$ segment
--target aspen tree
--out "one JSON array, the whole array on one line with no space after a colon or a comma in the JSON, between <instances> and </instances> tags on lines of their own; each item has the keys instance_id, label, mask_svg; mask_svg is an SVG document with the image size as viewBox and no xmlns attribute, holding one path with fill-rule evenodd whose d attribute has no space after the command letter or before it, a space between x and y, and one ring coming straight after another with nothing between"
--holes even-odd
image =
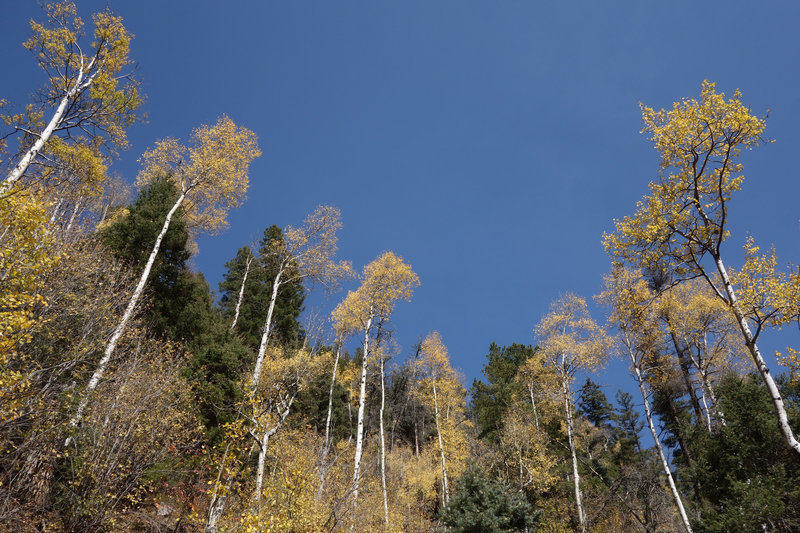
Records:
<instances>
[{"instance_id":1,"label":"aspen tree","mask_svg":"<svg viewBox=\"0 0 800 533\"><path fill-rule=\"evenodd\" d=\"M448 448L447 444L456 445L459 440L452 420L455 410L463 410L465 392L457 374L450 364L449 355L439 332L433 332L427 336L421 345L420 356L415 363L418 367L419 385L416 392L424 403L433 406L441 468L443 491L443 504L446 506L450 498L450 478L448 468L448 456L452 457L456 451Z\"/></svg>"},{"instance_id":2,"label":"aspen tree","mask_svg":"<svg viewBox=\"0 0 800 533\"><path fill-rule=\"evenodd\" d=\"M610 353L612 343L603 330L590 316L584 299L572 294L566 294L552 303L548 314L543 317L535 329L540 348L549 365L555 369L559 377L564 408L569 446L572 458L574 491L580 528L583 533L587 530L587 520L582 501L573 423L572 383L578 370L593 371L603 366Z\"/></svg>"},{"instance_id":3,"label":"aspen tree","mask_svg":"<svg viewBox=\"0 0 800 533\"><path fill-rule=\"evenodd\" d=\"M596 298L611 308L610 321L618 331L620 343L629 356L632 370L636 377L639 390L643 401L647 422L676 506L679 512L684 527L688 533L692 531L688 516L665 455L654 422L643 372L643 367L647 354L656 351L659 343L656 311L652 301L654 297L650 292L645 281L638 275L626 269L618 268L605 278L605 290Z\"/></svg>"},{"instance_id":4,"label":"aspen tree","mask_svg":"<svg viewBox=\"0 0 800 533\"><path fill-rule=\"evenodd\" d=\"M371 353L370 338L374 328L380 327L391 315L398 300L410 300L414 288L419 285L419 278L403 260L391 252L386 252L364 267L361 286L354 291L350 291L343 301L337 306L332 315L334 323L338 325L337 329L352 330L363 329L363 355L360 382L360 389L352 488L354 521L358 509L358 497L361 459L363 454L364 418L366 391L367 366ZM351 530L355 527L353 522Z\"/></svg>"},{"instance_id":5,"label":"aspen tree","mask_svg":"<svg viewBox=\"0 0 800 533\"><path fill-rule=\"evenodd\" d=\"M44 25L31 20L32 37L22 45L36 55L39 64L48 78L38 101L27 106L25 112L1 117L13 130L7 135L22 134L19 157L0 187L0 196L7 194L24 175L31 165L40 161L42 152L49 154L45 165L52 166L55 160L75 158L98 162L101 158L98 148L127 148L126 128L135 120L134 112L142 103L137 84L125 70L131 68L132 63L128 56L132 36L122 24L122 18L107 10L93 15L94 32L92 44L84 43L84 25L73 2L65 1L45 5L48 20ZM93 178L104 179L102 175L92 174Z\"/></svg>"},{"instance_id":6,"label":"aspen tree","mask_svg":"<svg viewBox=\"0 0 800 533\"><path fill-rule=\"evenodd\" d=\"M95 370L81 398L76 412L71 421L73 428L79 424L92 393L99 383L117 345L134 313L143 293L162 241L178 209L182 207L189 226L197 230L218 231L226 225L225 219L228 210L241 204L248 186L248 171L250 163L260 154L255 134L246 128L238 127L227 116L223 116L212 126L202 125L192 132L192 144L189 148L182 145L175 139L166 139L157 143L155 147L142 155L143 168L137 179L137 186L141 188L165 177L173 181L179 192L179 196L168 213L137 285L119 323L115 329Z\"/></svg>"},{"instance_id":7,"label":"aspen tree","mask_svg":"<svg viewBox=\"0 0 800 533\"><path fill-rule=\"evenodd\" d=\"M307 216L302 227L296 228L289 226L283 231L283 239L274 239L268 243L268 254L277 266L269 305L251 381L251 389L255 390L259 383L264 356L270 337L275 304L280 286L287 283L309 280L331 289L342 279L352 275L352 268L349 262L345 261L336 262L333 258L337 250L337 239L336 232L341 228L340 211L332 206L318 206L315 211Z\"/></svg>"},{"instance_id":8,"label":"aspen tree","mask_svg":"<svg viewBox=\"0 0 800 533\"><path fill-rule=\"evenodd\" d=\"M615 221L615 233L603 235L605 247L615 261L638 267L665 269L678 281L699 277L705 279L714 294L727 305L736 320L746 346L771 398L781 431L787 444L800 455L800 443L790 426L783 398L757 345L758 337L765 326L779 327L798 316L796 294L800 284L795 275L780 284L780 277L768 268L759 270L760 261L757 247L751 243L746 248L746 263L739 276L732 275L723 257L722 248L728 236L728 204L734 193L740 190L744 179L738 158L742 150L754 148L762 139L766 121L753 115L740 101L741 93L737 90L730 99L715 91L715 83L704 81L699 100L688 98L674 104L671 110L657 110L642 105L644 127L660 156L659 180L650 183L650 194L637 204L637 214ZM760 285L770 290L768 299L743 298L749 289Z\"/></svg>"}]
</instances>

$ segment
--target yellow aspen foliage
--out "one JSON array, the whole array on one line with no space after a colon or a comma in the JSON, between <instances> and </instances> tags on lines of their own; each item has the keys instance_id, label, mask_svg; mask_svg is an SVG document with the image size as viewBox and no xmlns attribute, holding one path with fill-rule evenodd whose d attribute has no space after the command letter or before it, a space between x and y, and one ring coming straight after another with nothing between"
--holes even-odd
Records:
<instances>
[{"instance_id":1,"label":"yellow aspen foliage","mask_svg":"<svg viewBox=\"0 0 800 533\"><path fill-rule=\"evenodd\" d=\"M779 270L777 257L774 248L764 255L750 236L744 245L745 262L739 270L731 271L731 280L737 287L737 294L742 312L757 328L753 335L757 338L762 327L780 327L800 317L800 271L793 265L788 265L788 273Z\"/></svg>"},{"instance_id":2,"label":"yellow aspen foliage","mask_svg":"<svg viewBox=\"0 0 800 533\"><path fill-rule=\"evenodd\" d=\"M397 301L402 300L410 300L414 288L419 286L419 279L410 266L392 252L386 252L364 267L362 277L362 285L355 291L349 291L346 297L332 312L332 321L337 332L348 334L363 330L370 316L388 318L391 314Z\"/></svg>"},{"instance_id":3,"label":"yellow aspen foliage","mask_svg":"<svg viewBox=\"0 0 800 533\"><path fill-rule=\"evenodd\" d=\"M231 119L223 114L214 125L202 125L192 131L190 146L184 146L176 138L168 138L157 142L155 147L145 152L140 159L143 168L136 179L136 187L143 188L156 180L168 177L186 197L184 205L185 215L189 227L213 233L220 231L227 226L226 216L229 209L239 206L244 201L249 182L248 171L250 163L261 154L255 134L246 128L237 126Z\"/></svg>"},{"instance_id":4,"label":"yellow aspen foliage","mask_svg":"<svg viewBox=\"0 0 800 533\"><path fill-rule=\"evenodd\" d=\"M4 405L0 416L0 423L14 417L19 407L14 399L25 385L25 376L19 350L22 345L30 341L32 329L37 322L37 307L46 306L47 302L42 294L45 276L57 263L57 257L52 247L52 236L48 222L45 203L37 196L24 191L0 198L0 405Z\"/></svg>"},{"instance_id":5,"label":"yellow aspen foliage","mask_svg":"<svg viewBox=\"0 0 800 533\"><path fill-rule=\"evenodd\" d=\"M674 104L671 110L656 110L642 105L643 132L648 134L660 156L660 180L650 183L650 194L637 204L637 215L617 220L615 233L603 235L606 248L615 260L628 262L638 266L663 266L675 275L692 277L701 274L701 260L707 254L715 255L727 235L727 204L733 193L740 189L743 181L742 166L737 160L742 150L754 147L761 141L765 125L764 119L754 116L740 100L741 94L737 89L732 98L726 99L724 93L716 92L714 83L706 81L702 84L700 99L688 98Z\"/></svg>"},{"instance_id":6,"label":"yellow aspen foliage","mask_svg":"<svg viewBox=\"0 0 800 533\"><path fill-rule=\"evenodd\" d=\"M27 105L24 111L2 115L2 121L16 133L21 133L18 161L0 188L0 194L8 192L33 163L44 167L46 176L50 171L69 165L70 160L80 160L84 166L96 171L102 164L103 154L114 156L117 149L128 148L126 129L136 118L135 112L142 102L137 82L131 78L132 64L129 55L132 36L124 27L121 18L107 9L92 16L93 30L91 43L83 42L86 37L83 20L78 15L74 1L63 1L45 5L46 23L31 21L32 36L22 45L33 53L48 79L36 102ZM94 171L80 177L95 186L105 178L101 173ZM38 157L40 153L47 153L47 159Z\"/></svg>"}]
</instances>

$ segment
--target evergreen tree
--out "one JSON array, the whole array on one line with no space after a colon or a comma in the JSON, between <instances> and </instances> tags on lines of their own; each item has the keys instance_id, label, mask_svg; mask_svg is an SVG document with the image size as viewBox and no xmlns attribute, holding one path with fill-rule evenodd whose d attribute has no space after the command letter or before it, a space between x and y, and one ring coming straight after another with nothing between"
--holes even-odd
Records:
<instances>
[{"instance_id":1,"label":"evergreen tree","mask_svg":"<svg viewBox=\"0 0 800 533\"><path fill-rule=\"evenodd\" d=\"M478 467L471 467L458 480L457 487L441 515L442 522L445 526L448 533L502 533L534 531L536 515L531 506L519 493L511 491L506 485L488 480Z\"/></svg>"},{"instance_id":2,"label":"evergreen tree","mask_svg":"<svg viewBox=\"0 0 800 533\"><path fill-rule=\"evenodd\" d=\"M266 229L259 245L259 255L251 262L240 307L240 312L235 329L247 345L257 348L261 339L264 322L266 318L277 268L270 259L267 248L271 241L283 239L281 229L274 224ZM273 338L276 343L299 347L304 335L298 319L303 309L305 290L299 282L287 282L280 285L275 306L273 322ZM222 314L229 323L233 319L248 259L253 253L248 246L239 249L236 256L226 264L227 271L219 285L221 296L219 306Z\"/></svg>"},{"instance_id":3,"label":"evergreen tree","mask_svg":"<svg viewBox=\"0 0 800 533\"><path fill-rule=\"evenodd\" d=\"M187 247L189 236L181 207L176 213L164 238L152 269L147 288L148 298L145 313L145 321L154 333L178 340L187 335L177 331L177 324L182 322L184 326L192 326L192 320L183 320L179 317L196 294L191 276L187 276L186 262L191 255ZM178 197L178 192L171 180L161 179L141 190L133 204L128 207L108 226L101 231L100 238L113 254L127 263L135 273L143 269L155 241L163 225L166 215Z\"/></svg>"},{"instance_id":4,"label":"evergreen tree","mask_svg":"<svg viewBox=\"0 0 800 533\"><path fill-rule=\"evenodd\" d=\"M579 389L578 402L578 407L582 415L588 420L594 424L597 428L611 430L611 423L614 417L614 409L598 384L588 377L583 386Z\"/></svg>"},{"instance_id":5,"label":"evergreen tree","mask_svg":"<svg viewBox=\"0 0 800 533\"><path fill-rule=\"evenodd\" d=\"M695 525L695 531L719 532L740 531L800 531L800 461L787 444L779 431L772 404L757 376L753 375L743 378L729 374L717 388L720 411L724 413L726 424L717 428L710 434L701 428L695 428L690 437L696 465L687 471L688 476L702 492L701 496L706 505ZM800 413L784 383L790 423L796 428L800 426Z\"/></svg>"},{"instance_id":6,"label":"evergreen tree","mask_svg":"<svg viewBox=\"0 0 800 533\"><path fill-rule=\"evenodd\" d=\"M494 442L497 438L497 434L503 424L503 419L506 411L512 402L512 396L519 389L520 384L514 380L519 368L535 351L534 347L514 343L510 346L502 348L493 342L489 347L488 360L482 370L486 383L476 379L473 383L471 390L472 403L471 407L480 431L479 436Z\"/></svg>"},{"instance_id":7,"label":"evergreen tree","mask_svg":"<svg viewBox=\"0 0 800 533\"><path fill-rule=\"evenodd\" d=\"M616 397L618 403L620 407L615 416L616 425L615 428L616 441L620 444L620 456L624 462L635 453L641 450L639 438L639 434L644 427L644 422L640 420L640 415L634 408L633 398L631 394L622 391L618 391Z\"/></svg>"}]
</instances>

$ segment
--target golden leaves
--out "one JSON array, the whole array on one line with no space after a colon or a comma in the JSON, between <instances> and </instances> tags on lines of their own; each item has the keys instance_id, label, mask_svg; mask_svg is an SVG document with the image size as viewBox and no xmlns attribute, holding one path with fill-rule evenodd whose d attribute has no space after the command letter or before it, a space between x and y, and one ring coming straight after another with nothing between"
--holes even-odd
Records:
<instances>
[{"instance_id":1,"label":"golden leaves","mask_svg":"<svg viewBox=\"0 0 800 533\"><path fill-rule=\"evenodd\" d=\"M591 318L585 299L569 293L560 297L551 304L549 313L543 317L535 329L543 355L550 365L558 369L562 376L570 377L579 369L591 371L601 368L612 349L612 342L603 329Z\"/></svg>"},{"instance_id":2,"label":"golden leaves","mask_svg":"<svg viewBox=\"0 0 800 533\"><path fill-rule=\"evenodd\" d=\"M679 276L697 275L703 254L718 254L719 247L727 236L727 203L734 192L740 189L743 180L741 164L736 161L742 150L754 147L761 141L765 125L764 119L754 116L740 101L741 95L737 89L732 98L726 100L724 94L715 92L715 83L705 81L702 86L700 100L686 99L675 103L671 109L657 111L642 105L643 132L648 134L660 156L660 180L650 183L650 194L638 203L636 215L615 221L615 233L603 237L605 248L617 262L629 262L637 266L655 266L668 267Z\"/></svg>"},{"instance_id":3,"label":"golden leaves","mask_svg":"<svg viewBox=\"0 0 800 533\"><path fill-rule=\"evenodd\" d=\"M136 185L141 188L158 179L168 177L173 180L180 191L186 195L185 211L189 226L214 233L224 228L228 209L239 206L244 199L249 183L248 172L250 163L261 154L255 134L249 129L236 126L231 119L223 114L213 126L202 125L192 131L192 141L189 147L182 145L177 139L167 138L157 142L154 148L146 151L140 159L143 167L137 178Z\"/></svg>"},{"instance_id":4,"label":"golden leaves","mask_svg":"<svg viewBox=\"0 0 800 533\"><path fill-rule=\"evenodd\" d=\"M408 264L404 263L402 259L389 250L364 267L362 278L362 284L356 291L349 291L346 297L332 312L334 327L340 335L348 335L363 328L370 318L388 319L393 311L395 303L399 300L410 300L414 289L420 284L419 279Z\"/></svg>"}]
</instances>

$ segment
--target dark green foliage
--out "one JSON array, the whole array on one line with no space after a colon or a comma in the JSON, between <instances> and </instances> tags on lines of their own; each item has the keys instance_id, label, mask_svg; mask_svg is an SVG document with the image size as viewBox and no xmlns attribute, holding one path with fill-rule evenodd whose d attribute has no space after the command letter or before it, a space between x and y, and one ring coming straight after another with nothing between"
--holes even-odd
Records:
<instances>
[{"instance_id":1,"label":"dark green foliage","mask_svg":"<svg viewBox=\"0 0 800 533\"><path fill-rule=\"evenodd\" d=\"M578 400L578 406L580 413L597 427L603 429L610 429L615 415L612 405L609 403L605 394L597 383L588 378L583 386L579 389Z\"/></svg>"},{"instance_id":2,"label":"dark green foliage","mask_svg":"<svg viewBox=\"0 0 800 533\"><path fill-rule=\"evenodd\" d=\"M202 294L203 289L195 284L199 281L186 271L186 262L191 255L187 248L189 236L183 216L183 210L178 208L162 241L148 280L145 310L145 322L155 334L178 340L189 338L197 331L203 328L203 324L197 324L193 315L198 312L197 305L203 307L205 302L194 303L198 300L211 299ZM100 239L116 256L128 264L136 277L141 274L164 223L167 214L178 198L178 193L172 181L164 179L155 182L140 192L135 201L128 209L128 215L121 217L102 231Z\"/></svg>"},{"instance_id":3,"label":"dark green foliage","mask_svg":"<svg viewBox=\"0 0 800 533\"><path fill-rule=\"evenodd\" d=\"M640 415L635 409L632 396L629 393L618 391L616 397L620 409L616 415L615 438L620 447L620 456L625 463L637 452L641 450L639 438L639 434L644 427L644 422L640 420Z\"/></svg>"},{"instance_id":4,"label":"dark green foliage","mask_svg":"<svg viewBox=\"0 0 800 533\"><path fill-rule=\"evenodd\" d=\"M441 513L442 523L448 533L479 533L534 532L537 514L533 510L530 504L518 493L513 491L506 485L488 480L478 467L470 467L457 481L456 488L448 504Z\"/></svg>"},{"instance_id":5,"label":"dark green foliage","mask_svg":"<svg viewBox=\"0 0 800 533\"><path fill-rule=\"evenodd\" d=\"M268 310L277 268L269 254L269 243L274 240L282 240L282 231L273 224L265 230L260 246L258 256L254 257L249 247L240 248L236 256L226 264L227 271L219 285L221 297L219 303L221 313L230 324L233 318L248 258L253 257L251 262L236 328L237 332L248 346L255 348L259 346ZM301 283L289 281L281 285L278 291L272 322L271 343L295 347L301 344L304 336L298 320L303 308L305 291ZM283 275L284 279L294 274L291 270Z\"/></svg>"},{"instance_id":6,"label":"dark green foliage","mask_svg":"<svg viewBox=\"0 0 800 533\"><path fill-rule=\"evenodd\" d=\"M482 372L486 379L486 383L476 379L471 389L472 409L480 431L479 436L495 442L499 430L502 426L505 413L511 403L512 396L519 387L514 381L518 368L530 357L535 353L535 348L515 343L510 346L502 348L492 342L487 355L488 361L484 366Z\"/></svg>"},{"instance_id":7,"label":"dark green foliage","mask_svg":"<svg viewBox=\"0 0 800 533\"><path fill-rule=\"evenodd\" d=\"M786 444L778 427L771 401L758 376L741 377L730 375L718 387L719 407L727 423L710 434L701 428L692 432L691 440L695 466L687 471L688 475L702 491L702 499L706 504L700 519L695 521L696 531L725 532L800 531L800 460ZM790 420L796 431L800 423L797 406L789 403Z\"/></svg>"}]
</instances>

